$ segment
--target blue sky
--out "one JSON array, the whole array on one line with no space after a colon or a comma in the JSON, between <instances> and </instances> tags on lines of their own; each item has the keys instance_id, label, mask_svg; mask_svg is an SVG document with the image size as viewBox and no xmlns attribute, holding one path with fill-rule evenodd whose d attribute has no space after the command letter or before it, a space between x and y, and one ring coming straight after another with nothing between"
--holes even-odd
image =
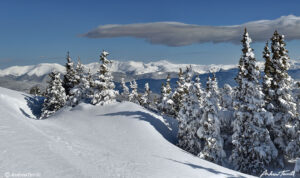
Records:
<instances>
[{"instance_id":1,"label":"blue sky","mask_svg":"<svg viewBox=\"0 0 300 178\"><path fill-rule=\"evenodd\" d=\"M154 0L148 1L135 0L131 1L117 1L113 0L99 1L84 0L80 1L61 1L19 0L0 1L0 68L16 65L28 65L46 62L54 62L64 64L66 51L70 51L72 57L76 59L79 55L83 63L96 62L102 49L109 51L111 58L120 60L155 61L164 59L176 63L219 64L232 64L237 62L241 53L241 45L229 42L215 43L210 42L204 43L194 43L189 45L173 47L160 44L151 44L140 38L127 37L103 38L88 38L80 36L96 28L100 25L115 24L129 24L171 21L197 25L222 26L239 25L251 21L264 20L272 20L289 15L300 16L300 2L292 0L278 0L226 1L217 0L203 1L196 0L178 1L173 0L159 1ZM300 43L298 39L286 42L290 57L300 59ZM252 44L258 60L261 60L261 51L264 45L263 41Z\"/></svg>"}]
</instances>

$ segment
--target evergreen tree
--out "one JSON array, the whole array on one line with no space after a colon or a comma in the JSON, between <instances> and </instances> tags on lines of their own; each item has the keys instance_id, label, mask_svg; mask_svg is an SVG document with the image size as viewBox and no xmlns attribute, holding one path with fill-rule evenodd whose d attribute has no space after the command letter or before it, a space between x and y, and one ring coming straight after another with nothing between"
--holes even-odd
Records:
<instances>
[{"instance_id":1,"label":"evergreen tree","mask_svg":"<svg viewBox=\"0 0 300 178\"><path fill-rule=\"evenodd\" d=\"M205 96L205 93L202 88L200 80L200 78L198 75L195 79L194 86L197 98L198 98L198 102L201 108L203 105L204 100Z\"/></svg>"},{"instance_id":2,"label":"evergreen tree","mask_svg":"<svg viewBox=\"0 0 300 178\"><path fill-rule=\"evenodd\" d=\"M182 107L181 107L177 117L179 129L178 130L178 146L187 151L195 155L196 155L200 152L201 146L200 140L197 136L197 129L199 128L200 118L200 107L197 95L197 91L191 79L192 79L193 73L191 68L187 68L187 70L185 73L185 82L183 83L183 87L185 91L183 97L182 103Z\"/></svg>"},{"instance_id":3,"label":"evergreen tree","mask_svg":"<svg viewBox=\"0 0 300 178\"><path fill-rule=\"evenodd\" d=\"M207 84L207 88L206 95L203 106L203 112L200 123L200 126L197 132L198 137L204 140L204 146L199 155L201 159L202 158L213 162L219 164L223 164L223 159L226 155L223 149L223 140L221 136L221 124L220 120L218 116L220 108L218 85L214 74L213 78L208 77Z\"/></svg>"},{"instance_id":4,"label":"evergreen tree","mask_svg":"<svg viewBox=\"0 0 300 178\"><path fill-rule=\"evenodd\" d=\"M115 89L114 91L115 85L113 81L113 77L109 71L109 66L112 62L111 61L107 59L107 57L109 54L108 52L104 51L103 51L100 56L101 66L100 64L100 69L98 72L98 77L94 82L94 91L93 98L91 102L95 105L98 104L102 105L110 103L115 101L116 95L118 95L118 93Z\"/></svg>"},{"instance_id":5,"label":"evergreen tree","mask_svg":"<svg viewBox=\"0 0 300 178\"><path fill-rule=\"evenodd\" d=\"M30 89L29 93L35 96L41 96L42 94L39 87L36 85L34 86Z\"/></svg>"},{"instance_id":6,"label":"evergreen tree","mask_svg":"<svg viewBox=\"0 0 300 178\"><path fill-rule=\"evenodd\" d=\"M167 94L171 95L172 91L170 84L171 79L170 74L168 74L166 80L166 86L165 84L166 92Z\"/></svg>"},{"instance_id":7,"label":"evergreen tree","mask_svg":"<svg viewBox=\"0 0 300 178\"><path fill-rule=\"evenodd\" d=\"M277 156L277 151L270 137L267 125L272 124L273 118L271 113L267 112L264 108L265 103L264 100L264 95L261 87L259 84L259 79L260 75L259 68L256 62L252 48L250 46L251 40L246 29L242 41L243 47L242 51L243 53L240 59L238 76L236 78L237 84L238 84L236 96L236 100L234 104L237 109L234 114L235 119L233 123L233 129L234 133L232 136L232 142L234 147L230 159L237 170L248 173L260 174Z\"/></svg>"},{"instance_id":8,"label":"evergreen tree","mask_svg":"<svg viewBox=\"0 0 300 178\"><path fill-rule=\"evenodd\" d=\"M138 93L138 89L137 91L138 87L138 84L137 86L136 80L132 80L134 81L130 82L131 93L129 95L129 101L137 104L141 104L140 99L140 95Z\"/></svg>"},{"instance_id":9,"label":"evergreen tree","mask_svg":"<svg viewBox=\"0 0 300 178\"><path fill-rule=\"evenodd\" d=\"M180 67L178 75L177 87L174 92L172 96L172 100L174 103L174 113L175 117L177 117L180 109L182 105L183 100L183 96L185 91L183 87L184 83L184 79L182 70Z\"/></svg>"},{"instance_id":10,"label":"evergreen tree","mask_svg":"<svg viewBox=\"0 0 300 178\"><path fill-rule=\"evenodd\" d=\"M229 110L233 110L233 96L234 98L233 94L234 96L233 92L234 92L232 88L229 84L225 84L222 90L221 97L221 105L222 107L227 109Z\"/></svg>"},{"instance_id":11,"label":"evergreen tree","mask_svg":"<svg viewBox=\"0 0 300 178\"><path fill-rule=\"evenodd\" d=\"M75 78L78 82L79 83L81 77L84 73L84 67L81 63L80 59L78 56L77 66L76 64L75 71Z\"/></svg>"},{"instance_id":12,"label":"evergreen tree","mask_svg":"<svg viewBox=\"0 0 300 178\"><path fill-rule=\"evenodd\" d=\"M267 42L264 48L263 55L264 60L265 58L265 64L263 80L263 91L265 95L266 107L269 102L270 104L271 98L269 94L269 90L271 87L271 73L273 73L275 72L273 67L272 66L271 57L269 47L269 43Z\"/></svg>"},{"instance_id":13,"label":"evergreen tree","mask_svg":"<svg viewBox=\"0 0 300 178\"><path fill-rule=\"evenodd\" d=\"M166 90L165 83L162 83L161 86L161 93L160 100L158 104L158 108L163 114L164 112L162 107L163 103L162 105L163 100L163 96L165 96L167 92Z\"/></svg>"},{"instance_id":14,"label":"evergreen tree","mask_svg":"<svg viewBox=\"0 0 300 178\"><path fill-rule=\"evenodd\" d=\"M292 95L292 89L293 81L287 72L290 66L288 52L285 47L284 36L275 31L271 40L271 44L272 56L269 68L266 64L266 75L268 79L270 88L265 92L269 99L267 101L268 104L267 109L274 114L275 125L271 129L272 137L278 149L280 154L285 153L287 157L294 158L299 155L300 151L299 134L299 116L297 112L296 105L294 99Z\"/></svg>"},{"instance_id":15,"label":"evergreen tree","mask_svg":"<svg viewBox=\"0 0 300 178\"><path fill-rule=\"evenodd\" d=\"M221 106L221 110L218 112L220 113L219 116L221 124L221 134L224 141L224 149L233 147L232 146L232 142L231 137L233 133L233 129L232 125L234 117L233 115L234 111L233 105L234 97L235 97L234 90L229 84L225 84L223 88L222 88L220 104Z\"/></svg>"},{"instance_id":16,"label":"evergreen tree","mask_svg":"<svg viewBox=\"0 0 300 178\"><path fill-rule=\"evenodd\" d=\"M124 78L121 78L122 91L121 95L122 97L125 101L129 101L129 96L130 92L129 94L129 89L126 85Z\"/></svg>"},{"instance_id":17,"label":"evergreen tree","mask_svg":"<svg viewBox=\"0 0 300 178\"><path fill-rule=\"evenodd\" d=\"M171 116L175 116L174 105L174 103L172 99L172 90L170 86L170 75L169 73L166 80L166 84L162 84L161 93L161 100L158 106L159 110L163 113Z\"/></svg>"},{"instance_id":18,"label":"evergreen tree","mask_svg":"<svg viewBox=\"0 0 300 178\"><path fill-rule=\"evenodd\" d=\"M154 94L153 105L154 106L152 106L154 110L155 110L159 111L158 106L160 101L158 97L155 95Z\"/></svg>"},{"instance_id":19,"label":"evergreen tree","mask_svg":"<svg viewBox=\"0 0 300 178\"><path fill-rule=\"evenodd\" d=\"M294 97L296 102L297 112L299 115L300 111L300 83L299 81L294 83L293 92Z\"/></svg>"},{"instance_id":20,"label":"evergreen tree","mask_svg":"<svg viewBox=\"0 0 300 178\"><path fill-rule=\"evenodd\" d=\"M70 90L78 83L78 79L76 79L76 72L73 65L74 65L69 54L69 52L67 52L67 58L66 56L67 62L65 66L66 68L66 74L64 75L63 86L65 88L66 94L68 97L70 94Z\"/></svg>"},{"instance_id":21,"label":"evergreen tree","mask_svg":"<svg viewBox=\"0 0 300 178\"><path fill-rule=\"evenodd\" d=\"M46 118L48 117L64 106L66 102L66 95L65 90L62 85L62 82L60 78L60 73L57 73L53 72L49 74L50 80L48 83L48 87L47 87L45 95L45 99L43 105L42 111L40 119Z\"/></svg>"},{"instance_id":22,"label":"evergreen tree","mask_svg":"<svg viewBox=\"0 0 300 178\"><path fill-rule=\"evenodd\" d=\"M73 107L77 105L80 101L88 99L90 90L90 84L86 75L84 72L84 70L83 66L80 61L80 59L79 58L76 68L76 78L79 82L78 84L73 87L70 91L71 97L70 95L69 101L69 105L73 106Z\"/></svg>"},{"instance_id":23,"label":"evergreen tree","mask_svg":"<svg viewBox=\"0 0 300 178\"><path fill-rule=\"evenodd\" d=\"M217 108L215 109L219 110L221 109L220 100L221 100L220 93L217 80L215 73L212 73L213 77L212 78L208 77L208 80L206 84L207 86L206 91L210 93L212 101L213 100L216 100L213 102L218 104L216 106Z\"/></svg>"},{"instance_id":24,"label":"evergreen tree","mask_svg":"<svg viewBox=\"0 0 300 178\"><path fill-rule=\"evenodd\" d=\"M149 87L149 83L146 83L145 86L145 91L143 95L141 97L141 105L145 107L146 108L150 108L151 100L150 101L150 96L151 92Z\"/></svg>"},{"instance_id":25,"label":"evergreen tree","mask_svg":"<svg viewBox=\"0 0 300 178\"><path fill-rule=\"evenodd\" d=\"M89 87L86 92L87 98L89 101L90 103L93 97L94 92L93 90L95 87L95 82L93 78L93 76L90 71L90 68L87 74L86 79L88 82Z\"/></svg>"}]
</instances>

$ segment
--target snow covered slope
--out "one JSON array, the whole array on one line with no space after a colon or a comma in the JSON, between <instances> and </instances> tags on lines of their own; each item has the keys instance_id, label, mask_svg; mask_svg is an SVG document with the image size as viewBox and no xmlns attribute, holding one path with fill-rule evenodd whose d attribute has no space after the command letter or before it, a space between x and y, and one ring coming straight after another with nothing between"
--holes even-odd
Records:
<instances>
[{"instance_id":1,"label":"snow covered slope","mask_svg":"<svg viewBox=\"0 0 300 178\"><path fill-rule=\"evenodd\" d=\"M198 158L180 149L174 145L176 132L174 123L148 111L137 105L128 102L111 104L106 106L94 106L86 104L81 104L74 108L66 108L60 111L50 118L45 120L35 120L32 111L36 110L33 97L23 93L14 91L8 89L0 88L0 157L0 176L15 173L31 173L45 178L62 177L100 177L111 178L120 177L124 178L157 177L165 178L230 177L250 177L250 176L233 171Z\"/></svg>"}]
</instances>

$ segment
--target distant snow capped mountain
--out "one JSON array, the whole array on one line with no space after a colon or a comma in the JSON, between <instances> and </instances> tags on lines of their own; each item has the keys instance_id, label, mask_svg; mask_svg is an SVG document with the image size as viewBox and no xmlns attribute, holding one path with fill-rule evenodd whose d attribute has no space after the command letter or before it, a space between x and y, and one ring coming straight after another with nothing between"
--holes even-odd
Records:
<instances>
[{"instance_id":1,"label":"distant snow capped mountain","mask_svg":"<svg viewBox=\"0 0 300 178\"><path fill-rule=\"evenodd\" d=\"M159 61L146 63L137 61L121 61L113 60L111 67L111 72L116 72L125 74L136 75L142 75L154 73L157 74L178 73L179 68L185 69L187 66L191 65L194 71L199 74L209 73L211 69L215 72L222 70L227 70L237 68L237 64L226 65L218 64L219 65L213 64L209 65L191 64L178 64L172 63L166 60L161 60ZM0 77L7 76L12 76L19 77L24 75L41 77L48 74L53 71L62 72L60 73L65 73L65 66L55 63L41 63L41 64L25 66L15 66L9 67L0 71ZM96 63L85 64L86 70L90 69L92 74L96 73L99 69L100 63L94 62ZM300 69L300 60L291 60L291 69ZM264 63L260 61L258 63L260 68L263 69ZM74 62L74 67L76 64Z\"/></svg>"},{"instance_id":2,"label":"distant snow capped mountain","mask_svg":"<svg viewBox=\"0 0 300 178\"><path fill-rule=\"evenodd\" d=\"M7 69L0 70L0 76L10 76L8 75L19 77L25 75L32 76L34 75L40 77L48 74L52 72L53 71L55 71L63 73L65 72L65 67L59 64L53 63L41 63L41 64L25 66L14 66L6 68Z\"/></svg>"},{"instance_id":3,"label":"distant snow capped mountain","mask_svg":"<svg viewBox=\"0 0 300 178\"><path fill-rule=\"evenodd\" d=\"M113 74L117 89L121 88L119 84L121 78L125 78L126 81L130 81L136 78L140 91L144 91L144 84L148 82L151 88L154 93L159 93L162 82L165 82L165 79L168 73L171 74L171 84L172 88L176 87L176 84L179 68L185 69L187 66L191 65L196 74L200 74L201 81L204 87L207 78L211 69L216 73L220 88L226 83L227 83L233 86L237 84L234 79L238 72L237 65L210 65L188 64L175 64L165 60L146 63L134 61L128 61L126 62L114 60L111 67L111 70ZM65 67L62 65L54 63L42 63L42 64L27 66L14 66L1 70L0 71L0 86L20 91L28 92L31 87L37 85L42 89L43 89L47 86L48 74L53 71L65 73ZM292 60L289 72L293 79L300 81L300 60ZM100 63L91 63L84 66L86 70L90 69L92 74L95 74L99 69ZM261 60L258 65L263 72L264 64Z\"/></svg>"},{"instance_id":4,"label":"distant snow capped mountain","mask_svg":"<svg viewBox=\"0 0 300 178\"><path fill-rule=\"evenodd\" d=\"M196 73L200 74L207 73L211 70L217 71L222 70L226 70L231 69L236 67L236 65L213 65L215 64L210 65L188 64L175 64L165 60L155 62L151 62L147 63L134 61L125 61L127 62L114 60L111 66L111 72L117 72L126 74L137 75L149 74L150 73L162 74L175 72L176 74L179 70L179 68L185 69L187 66L191 65ZM34 75L40 77L48 74L53 71L64 73L65 71L65 67L59 64L53 63L42 63L37 65L23 66L14 66L1 70L0 71L0 76L10 76L8 75L19 77L23 75L33 76ZM85 65L86 69L90 69L92 74L98 72L100 64L98 63L91 63Z\"/></svg>"},{"instance_id":5,"label":"distant snow capped mountain","mask_svg":"<svg viewBox=\"0 0 300 178\"><path fill-rule=\"evenodd\" d=\"M236 67L236 65L213 65L215 64L209 65L189 64L175 64L165 60L160 60L162 61L151 62L147 63L131 61L127 62L113 61L112 67L112 71L121 71L125 73L129 72L138 75L150 73L167 73L176 72L176 74L179 70L179 68L185 69L187 66L191 65L194 71L199 74L208 73L210 69L219 71L220 69L225 70L231 69Z\"/></svg>"}]
</instances>

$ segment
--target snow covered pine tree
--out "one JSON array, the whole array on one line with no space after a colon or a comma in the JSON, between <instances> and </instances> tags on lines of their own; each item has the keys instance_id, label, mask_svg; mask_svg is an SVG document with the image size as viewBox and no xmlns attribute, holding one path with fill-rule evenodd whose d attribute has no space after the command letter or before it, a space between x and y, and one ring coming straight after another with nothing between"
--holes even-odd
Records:
<instances>
[{"instance_id":1,"label":"snow covered pine tree","mask_svg":"<svg viewBox=\"0 0 300 178\"><path fill-rule=\"evenodd\" d=\"M259 83L259 79L260 75L259 68L256 62L252 48L250 47L251 39L246 29L245 30L242 41L243 47L242 51L243 53L239 62L239 71L236 80L238 87L234 104L237 109L234 114L235 118L233 125L234 133L232 136L232 142L234 146L230 159L237 170L247 173L258 174L262 172L277 156L277 151L270 137L267 125L272 124L273 118L271 113L267 112L264 108L265 103L264 100L264 95L261 87Z\"/></svg>"},{"instance_id":2,"label":"snow covered pine tree","mask_svg":"<svg viewBox=\"0 0 300 178\"><path fill-rule=\"evenodd\" d=\"M195 79L195 82L193 82L194 87L196 95L198 99L198 104L199 102L200 107L202 107L205 95L205 91L204 93L203 89L201 85L200 78L198 75Z\"/></svg>"},{"instance_id":3,"label":"snow covered pine tree","mask_svg":"<svg viewBox=\"0 0 300 178\"><path fill-rule=\"evenodd\" d=\"M93 98L91 102L91 103L95 105L99 104L102 105L110 103L115 101L116 96L118 95L118 91L114 90L115 86L114 82L112 81L113 79L113 77L109 71L109 66L112 62L111 61L107 59L107 57L109 54L108 52L104 51L103 51L100 56L100 60L102 64L100 65L100 69L97 74L98 76L96 77L98 77L94 82L94 91Z\"/></svg>"},{"instance_id":4,"label":"snow covered pine tree","mask_svg":"<svg viewBox=\"0 0 300 178\"><path fill-rule=\"evenodd\" d=\"M60 78L60 73L57 73L53 72L49 74L50 80L46 89L45 95L45 99L43 105L42 111L40 119L43 119L48 117L52 114L54 113L61 108L65 106L67 97L66 96L65 90L63 86L62 87L62 82Z\"/></svg>"},{"instance_id":5,"label":"snow covered pine tree","mask_svg":"<svg viewBox=\"0 0 300 178\"><path fill-rule=\"evenodd\" d=\"M180 109L182 105L184 92L185 92L183 87L184 81L182 69L180 67L178 75L177 87L174 92L172 96L172 100L174 103L174 112L175 118L177 117Z\"/></svg>"},{"instance_id":6,"label":"snow covered pine tree","mask_svg":"<svg viewBox=\"0 0 300 178\"><path fill-rule=\"evenodd\" d=\"M145 83L145 91L143 95L141 97L141 105L145 107L146 108L150 108L150 104L151 102L150 97L151 91L149 87L149 83Z\"/></svg>"},{"instance_id":7,"label":"snow covered pine tree","mask_svg":"<svg viewBox=\"0 0 300 178\"><path fill-rule=\"evenodd\" d=\"M200 126L197 132L198 137L204 140L204 146L199 155L201 159L202 158L215 163L219 164L223 164L223 159L226 155L223 149L223 140L221 136L221 123L219 117L219 112L221 108L220 105L220 99L218 85L215 75L213 75L213 78L208 77L207 84L207 88L206 95L203 106L203 113L200 122Z\"/></svg>"},{"instance_id":8,"label":"snow covered pine tree","mask_svg":"<svg viewBox=\"0 0 300 178\"><path fill-rule=\"evenodd\" d=\"M267 46L266 46L263 54L266 61L265 64L264 89L267 105L266 109L274 114L274 126L270 127L271 137L277 148L279 152L279 164L283 167L283 153L290 158L294 158L300 156L300 144L299 140L300 136L299 131L299 116L296 108L296 104L292 95L292 89L293 81L287 72L290 66L289 61L288 52L285 48L284 36L279 34L275 31L271 39L272 58L270 58L270 53Z\"/></svg>"},{"instance_id":9,"label":"snow covered pine tree","mask_svg":"<svg viewBox=\"0 0 300 178\"><path fill-rule=\"evenodd\" d=\"M67 97L68 96L70 95L70 91L78 82L78 80L76 78L76 72L73 65L74 65L71 59L69 52L67 52L67 58L66 56L67 62L65 66L66 68L66 74L64 75L63 86L65 89Z\"/></svg>"},{"instance_id":10,"label":"snow covered pine tree","mask_svg":"<svg viewBox=\"0 0 300 178\"><path fill-rule=\"evenodd\" d=\"M76 106L82 100L84 100L88 98L88 93L90 89L90 83L88 80L87 76L85 75L83 66L80 61L80 59L78 59L78 62L76 66L76 79L80 82L74 86L70 91L70 95L71 95L68 101L70 106Z\"/></svg>"},{"instance_id":11,"label":"snow covered pine tree","mask_svg":"<svg viewBox=\"0 0 300 178\"><path fill-rule=\"evenodd\" d=\"M162 84L161 93L161 99L159 104L158 105L158 109L159 109L161 113L166 114L171 116L175 116L174 103L172 99L172 90L170 86L170 74L167 75L166 83L164 84Z\"/></svg>"},{"instance_id":12,"label":"snow covered pine tree","mask_svg":"<svg viewBox=\"0 0 300 178\"><path fill-rule=\"evenodd\" d=\"M88 101L88 103L91 103L92 98L93 98L95 83L93 76L91 73L90 68L87 74L86 79L87 80L89 84L87 85L89 85L89 89L86 89L86 97L88 98L86 98Z\"/></svg>"},{"instance_id":13,"label":"snow covered pine tree","mask_svg":"<svg viewBox=\"0 0 300 178\"><path fill-rule=\"evenodd\" d=\"M232 146L232 141L231 137L233 133L233 129L232 125L234 118L233 113L234 115L233 100L234 102L235 93L234 89L228 84L224 84L223 88L221 90L220 95L220 104L222 107L221 111L219 111L219 116L221 123L221 134L224 141L224 149L231 148Z\"/></svg>"},{"instance_id":14,"label":"snow covered pine tree","mask_svg":"<svg viewBox=\"0 0 300 178\"><path fill-rule=\"evenodd\" d=\"M193 72L191 68L187 68L186 72L185 73L185 79L182 87L185 91L183 95L182 107L181 107L177 117L178 123L178 146L187 151L195 155L196 155L200 152L201 146L200 140L197 136L197 131L199 127L200 119L200 106L198 100L196 87L195 89L194 85L192 81L193 73Z\"/></svg>"},{"instance_id":15,"label":"snow covered pine tree","mask_svg":"<svg viewBox=\"0 0 300 178\"><path fill-rule=\"evenodd\" d=\"M121 94L122 100L129 101L129 96L130 92L129 94L129 89L126 85L124 78L121 78L122 93Z\"/></svg>"},{"instance_id":16,"label":"snow covered pine tree","mask_svg":"<svg viewBox=\"0 0 300 178\"><path fill-rule=\"evenodd\" d=\"M140 94L139 96L138 91L137 88L138 90L138 84L137 86L136 80L132 80L134 81L130 82L131 93L129 95L129 101L137 104L141 104Z\"/></svg>"},{"instance_id":17,"label":"snow covered pine tree","mask_svg":"<svg viewBox=\"0 0 300 178\"><path fill-rule=\"evenodd\" d=\"M233 108L232 104L233 100L233 91L232 87L228 84L224 84L224 86L221 93L221 105L224 109L225 108L229 110L232 110Z\"/></svg>"}]
</instances>

